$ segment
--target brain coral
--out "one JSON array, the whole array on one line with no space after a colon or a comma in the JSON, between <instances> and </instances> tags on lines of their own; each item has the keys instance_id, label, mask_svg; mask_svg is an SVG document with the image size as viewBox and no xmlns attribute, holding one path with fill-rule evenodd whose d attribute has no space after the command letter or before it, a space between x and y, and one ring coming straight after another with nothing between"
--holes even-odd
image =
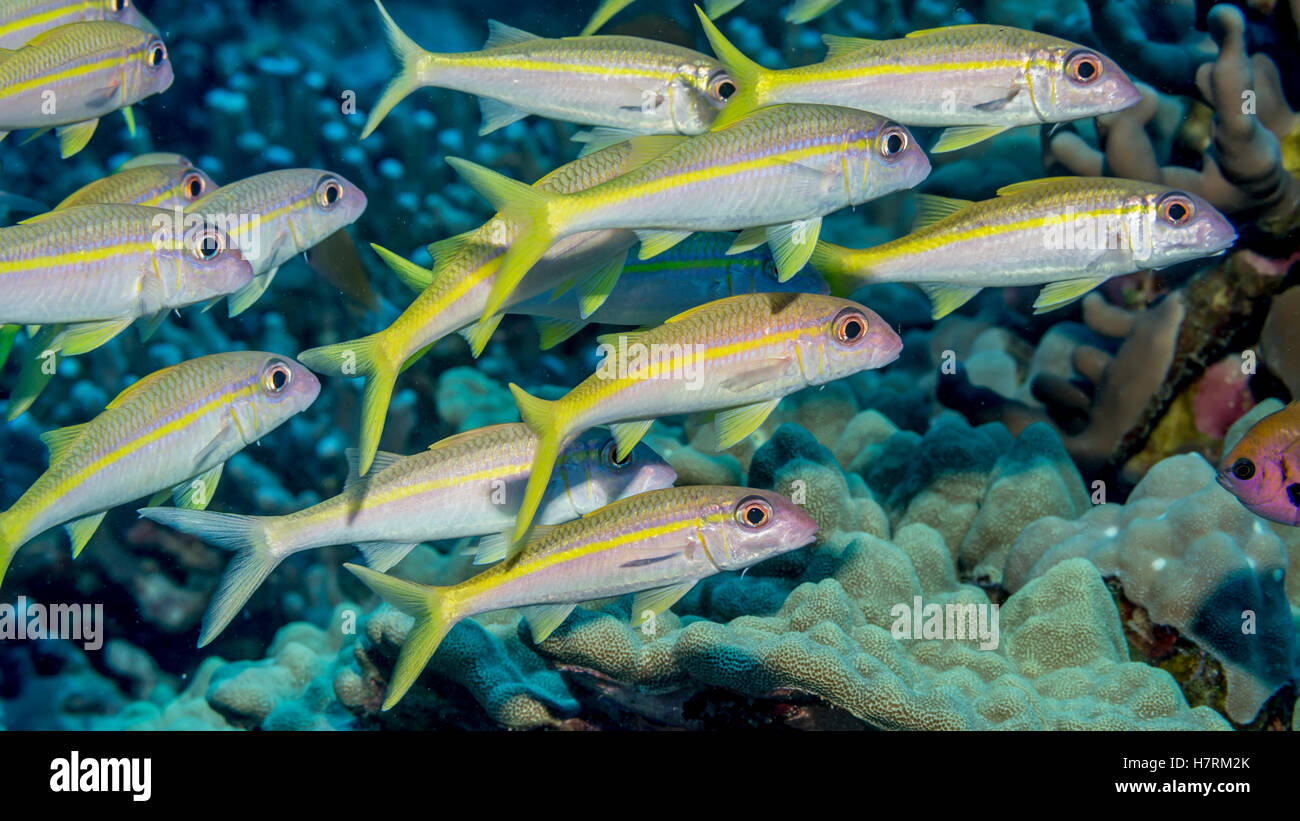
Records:
<instances>
[{"instance_id":1,"label":"brain coral","mask_svg":"<svg viewBox=\"0 0 1300 821\"><path fill-rule=\"evenodd\" d=\"M948 549L935 529L917 523L897 532L894 543L863 533L843 552L832 577L798 586L773 617L742 616L727 623L665 616L651 637L631 628L617 606L598 612L581 610L537 649L572 672L600 680L603 693L635 711L646 703L648 694L717 687L756 697L790 692L811 693L872 727L929 729L1136 728L1223 729L1229 725L1208 707L1189 708L1172 676L1162 670L1129 660L1116 609L1097 569L1082 560L1062 563L1011 597L1000 611L997 647L976 638L894 638L897 605L911 605L919 595L927 605L989 605L982 590L956 582Z\"/></svg>"},{"instance_id":2,"label":"brain coral","mask_svg":"<svg viewBox=\"0 0 1300 821\"><path fill-rule=\"evenodd\" d=\"M1287 548L1274 530L1216 483L1214 469L1196 453L1165 459L1152 468L1124 504L1101 504L1072 522L1050 516L1027 526L1007 555L1004 586L1013 591L1045 575L1062 562L1081 557L1091 562L1104 576L1119 578L1127 598L1145 608L1156 623L1170 625L1221 661L1228 679L1227 712L1238 723L1250 722L1270 695L1295 674L1295 629L1285 586Z\"/></svg>"}]
</instances>

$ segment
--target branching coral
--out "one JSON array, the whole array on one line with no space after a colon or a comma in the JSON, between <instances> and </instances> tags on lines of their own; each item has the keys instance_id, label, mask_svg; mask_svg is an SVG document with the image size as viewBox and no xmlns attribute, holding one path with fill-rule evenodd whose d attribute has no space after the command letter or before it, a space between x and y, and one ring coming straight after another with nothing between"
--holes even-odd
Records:
<instances>
[{"instance_id":1,"label":"branching coral","mask_svg":"<svg viewBox=\"0 0 1300 821\"><path fill-rule=\"evenodd\" d=\"M1195 87L1215 112L1209 148L1201 157L1200 169L1162 163L1146 130L1160 109L1157 92L1148 87L1143 89L1143 101L1130 109L1096 119L1103 151L1094 150L1080 136L1068 130L1055 135L1049 143L1050 156L1076 174L1096 176L1105 173L1121 177L1157 182L1200 194L1224 212L1254 219L1266 230L1281 235L1300 227L1300 180L1297 169L1284 160L1283 145L1291 146L1300 134L1300 116L1288 106L1276 64L1266 56L1247 54L1244 17L1237 8L1222 3L1211 10L1209 17L1211 32L1220 49L1214 61L1200 65L1195 74ZM1178 58L1166 67L1178 76L1190 78L1188 60ZM1189 94L1184 83L1167 82L1166 87ZM1113 8L1128 7L1123 3L1093 3ZM1159 60L1148 44L1146 59Z\"/></svg>"}]
</instances>

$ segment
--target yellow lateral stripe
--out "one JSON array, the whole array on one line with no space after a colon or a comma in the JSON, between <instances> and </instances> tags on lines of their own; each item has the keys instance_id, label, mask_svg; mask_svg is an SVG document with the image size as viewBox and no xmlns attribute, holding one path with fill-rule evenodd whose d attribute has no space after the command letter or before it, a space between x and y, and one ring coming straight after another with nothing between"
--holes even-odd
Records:
<instances>
[{"instance_id":1,"label":"yellow lateral stripe","mask_svg":"<svg viewBox=\"0 0 1300 821\"><path fill-rule=\"evenodd\" d=\"M470 68L496 69L545 73L567 73L587 75L627 77L667 81L676 77L680 73L665 67L634 67L586 63L570 63L557 56L552 59L498 56L483 54L470 59L454 61ZM452 58L456 55L442 55Z\"/></svg>"},{"instance_id":2,"label":"yellow lateral stripe","mask_svg":"<svg viewBox=\"0 0 1300 821\"><path fill-rule=\"evenodd\" d=\"M800 72L798 68L776 73L782 78L799 76L801 82L814 81L831 81L859 79L865 76L890 75L899 75L901 71L911 74L952 72L956 73L986 70L1031 67L1051 70L1055 68L1055 61L1028 59L1022 57L988 60L977 59L937 62L908 62L901 69L897 63L889 62L860 64L829 70L807 71L794 76L788 72Z\"/></svg>"},{"instance_id":3,"label":"yellow lateral stripe","mask_svg":"<svg viewBox=\"0 0 1300 821\"><path fill-rule=\"evenodd\" d=\"M432 491L485 480L489 480L512 473L524 475L533 460L529 457L509 464L487 468L470 473L439 477L420 482L395 486L381 493L367 493L365 497L366 508L376 509L391 503Z\"/></svg>"},{"instance_id":4,"label":"yellow lateral stripe","mask_svg":"<svg viewBox=\"0 0 1300 821\"><path fill-rule=\"evenodd\" d=\"M0 26L0 36L9 34L31 28L41 26L48 28L54 28L46 24L63 16L75 16L75 10L67 7L55 7L55 8L15 20L4 26Z\"/></svg>"},{"instance_id":5,"label":"yellow lateral stripe","mask_svg":"<svg viewBox=\"0 0 1300 821\"><path fill-rule=\"evenodd\" d=\"M100 262L127 254L136 252L152 254L156 250L152 242L126 242L102 248L87 249L55 255L50 255L35 257L21 257L14 259L0 259L0 274L11 272L21 272L40 267L50 268L67 265L74 266L82 266L89 263Z\"/></svg>"},{"instance_id":6,"label":"yellow lateral stripe","mask_svg":"<svg viewBox=\"0 0 1300 821\"><path fill-rule=\"evenodd\" d=\"M1011 233L1045 227L1049 224L1064 222L1067 218L1064 214L1036 217L1010 222L976 226L957 230L945 229L942 223L937 223L913 234L906 235L885 245L896 246L890 250L906 251L912 250L917 246L927 249L942 247L974 239L984 239L1001 236ZM1120 206L1098 208L1085 211L1076 211L1072 218L1077 219L1083 218L1094 219L1111 216L1124 216L1134 211L1143 212L1142 208ZM862 249L869 252L874 249ZM882 249L887 246L878 246Z\"/></svg>"},{"instance_id":7,"label":"yellow lateral stripe","mask_svg":"<svg viewBox=\"0 0 1300 821\"><path fill-rule=\"evenodd\" d=\"M67 492L84 482L93 474L114 464L146 446L154 443L177 431L182 430L193 422L221 405L229 405L240 399L257 391L261 384L255 379L247 385L232 393L224 389L196 409L162 426L154 428L138 438L133 439L124 446L104 454L66 479L56 484L52 490L61 494Z\"/></svg>"},{"instance_id":8,"label":"yellow lateral stripe","mask_svg":"<svg viewBox=\"0 0 1300 821\"><path fill-rule=\"evenodd\" d=\"M34 88L47 87L56 85L67 79L77 79L107 68L116 68L117 64L125 62L130 57L124 58L118 55L112 55L85 65L71 65L52 74L40 76L29 80L7 84L0 93L0 98L17 95Z\"/></svg>"},{"instance_id":9,"label":"yellow lateral stripe","mask_svg":"<svg viewBox=\"0 0 1300 821\"><path fill-rule=\"evenodd\" d=\"M595 203L602 206L617 205L640 196L650 195L689 184L704 182L774 166L785 165L806 159L814 159L837 154L846 147L843 143L828 144L797 150L767 154L759 157L710 165L661 177L640 180L615 189L611 192L598 192ZM579 194L570 196L580 200L583 195ZM864 141L857 141L852 145L862 145Z\"/></svg>"},{"instance_id":10,"label":"yellow lateral stripe","mask_svg":"<svg viewBox=\"0 0 1300 821\"><path fill-rule=\"evenodd\" d=\"M693 350L688 357L697 364L699 359L707 361L720 359L743 350L770 347L777 347L780 343L797 338L807 332L808 328L798 327L753 339L746 339L720 344L705 344L703 354L698 354ZM588 407L622 390L643 383L646 379L630 379L619 379L601 380L597 383L601 387L592 394ZM659 373L670 372L681 368L687 356L675 356L655 366ZM684 342L643 342L638 339L637 344L691 347L698 343Z\"/></svg>"}]
</instances>

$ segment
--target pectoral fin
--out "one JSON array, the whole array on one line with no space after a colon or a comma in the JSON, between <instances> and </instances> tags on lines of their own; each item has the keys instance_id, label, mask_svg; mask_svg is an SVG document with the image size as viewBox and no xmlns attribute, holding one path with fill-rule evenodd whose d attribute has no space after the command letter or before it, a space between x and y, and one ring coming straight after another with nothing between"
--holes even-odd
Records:
<instances>
[{"instance_id":1,"label":"pectoral fin","mask_svg":"<svg viewBox=\"0 0 1300 821\"><path fill-rule=\"evenodd\" d=\"M183 482L173 489L172 498L175 505L180 508L195 510L205 510L214 495L222 474L224 462L189 481Z\"/></svg>"},{"instance_id":2,"label":"pectoral fin","mask_svg":"<svg viewBox=\"0 0 1300 821\"><path fill-rule=\"evenodd\" d=\"M92 119L56 128L56 133L60 142L60 149L61 157L66 159L78 153L86 146L93 135L98 123L98 119Z\"/></svg>"},{"instance_id":3,"label":"pectoral fin","mask_svg":"<svg viewBox=\"0 0 1300 821\"><path fill-rule=\"evenodd\" d=\"M720 386L729 391L739 393L774 380L786 375L793 368L797 367L796 359L790 357L771 357L758 361L744 371L724 381Z\"/></svg>"},{"instance_id":4,"label":"pectoral fin","mask_svg":"<svg viewBox=\"0 0 1300 821\"><path fill-rule=\"evenodd\" d=\"M542 643L552 633L561 626L576 606L576 602L566 604L555 604L539 605L517 608L528 622L530 627L534 643Z\"/></svg>"},{"instance_id":5,"label":"pectoral fin","mask_svg":"<svg viewBox=\"0 0 1300 821\"><path fill-rule=\"evenodd\" d=\"M540 350L547 350L555 347L583 329L588 323L581 321L575 321L541 317L536 317L535 321L540 335Z\"/></svg>"},{"instance_id":6,"label":"pectoral fin","mask_svg":"<svg viewBox=\"0 0 1300 821\"><path fill-rule=\"evenodd\" d=\"M688 231L662 231L645 230L635 232L640 242L638 257L641 260L649 259L672 248L689 237L694 232Z\"/></svg>"},{"instance_id":7,"label":"pectoral fin","mask_svg":"<svg viewBox=\"0 0 1300 821\"><path fill-rule=\"evenodd\" d=\"M612 292L617 284L626 262L626 253L623 253L603 264L577 286L580 316L585 320L598 310Z\"/></svg>"},{"instance_id":8,"label":"pectoral fin","mask_svg":"<svg viewBox=\"0 0 1300 821\"><path fill-rule=\"evenodd\" d=\"M715 417L715 449L719 452L729 449L747 437L760 427L779 403L781 399L777 398L719 411Z\"/></svg>"},{"instance_id":9,"label":"pectoral fin","mask_svg":"<svg viewBox=\"0 0 1300 821\"><path fill-rule=\"evenodd\" d=\"M726 255L733 255L747 252L759 247L768 241L767 227L765 226L747 228L741 231L726 252Z\"/></svg>"},{"instance_id":10,"label":"pectoral fin","mask_svg":"<svg viewBox=\"0 0 1300 821\"><path fill-rule=\"evenodd\" d=\"M647 621L660 615L671 608L675 604L695 586L696 580L685 582L638 592L634 597L632 605L632 623L634 627L639 627Z\"/></svg>"},{"instance_id":11,"label":"pectoral fin","mask_svg":"<svg viewBox=\"0 0 1300 821\"><path fill-rule=\"evenodd\" d=\"M959 308L980 292L981 288L947 283L924 283L920 285L932 302L932 318L937 320L946 316Z\"/></svg>"},{"instance_id":12,"label":"pectoral fin","mask_svg":"<svg viewBox=\"0 0 1300 821\"><path fill-rule=\"evenodd\" d=\"M1000 134L1010 128L1010 126L958 126L945 129L936 143L931 149L931 153L945 153L968 147Z\"/></svg>"},{"instance_id":13,"label":"pectoral fin","mask_svg":"<svg viewBox=\"0 0 1300 821\"><path fill-rule=\"evenodd\" d=\"M278 267L267 272L257 275L246 285L228 297L228 316L235 317L242 313L254 304L270 286L278 271Z\"/></svg>"},{"instance_id":14,"label":"pectoral fin","mask_svg":"<svg viewBox=\"0 0 1300 821\"><path fill-rule=\"evenodd\" d=\"M817 243L822 220L818 217L813 219L796 221L786 225L768 227L766 231L767 240L772 251L778 272L778 281L784 283L797 274L807 263Z\"/></svg>"},{"instance_id":15,"label":"pectoral fin","mask_svg":"<svg viewBox=\"0 0 1300 821\"><path fill-rule=\"evenodd\" d=\"M1093 289L1105 282L1108 277L1091 277L1066 280L1049 284L1043 287L1034 303L1035 314L1041 314L1068 304L1080 298Z\"/></svg>"},{"instance_id":16,"label":"pectoral fin","mask_svg":"<svg viewBox=\"0 0 1300 821\"><path fill-rule=\"evenodd\" d=\"M81 518L69 523L64 526L70 538L72 554L75 560L99 527L108 511L104 511Z\"/></svg>"}]
</instances>

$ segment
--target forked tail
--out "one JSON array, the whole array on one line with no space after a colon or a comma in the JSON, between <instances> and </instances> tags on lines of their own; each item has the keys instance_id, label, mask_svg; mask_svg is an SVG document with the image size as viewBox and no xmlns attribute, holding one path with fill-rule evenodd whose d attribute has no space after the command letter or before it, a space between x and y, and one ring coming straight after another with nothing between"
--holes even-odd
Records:
<instances>
[{"instance_id":1,"label":"forked tail","mask_svg":"<svg viewBox=\"0 0 1300 821\"><path fill-rule=\"evenodd\" d=\"M413 91L422 86L424 82L421 76L423 68L428 62L425 58L430 54L413 41L398 27L379 0L374 0L381 14L387 43L399 65L398 71L390 81L370 113L361 138L368 137L392 109Z\"/></svg>"},{"instance_id":2,"label":"forked tail","mask_svg":"<svg viewBox=\"0 0 1300 821\"><path fill-rule=\"evenodd\" d=\"M378 449L390 401L402 365L392 359L385 345L383 332L358 339L312 349L302 352L297 359L316 372L345 376L361 376L364 380L360 442L359 440L361 476L368 472Z\"/></svg>"},{"instance_id":3,"label":"forked tail","mask_svg":"<svg viewBox=\"0 0 1300 821\"><path fill-rule=\"evenodd\" d=\"M737 91L728 99L713 124L713 130L718 130L747 116L766 104L763 99L763 91L768 70L750 59L726 39L710 18L718 16L711 10L707 16L697 5L696 9L715 55L734 82Z\"/></svg>"},{"instance_id":4,"label":"forked tail","mask_svg":"<svg viewBox=\"0 0 1300 821\"><path fill-rule=\"evenodd\" d=\"M540 505L562 447L565 434L564 421L557 411L559 403L534 397L512 382L509 387L516 401L522 420L538 438L534 458L513 534L512 541L517 544L525 537Z\"/></svg>"},{"instance_id":5,"label":"forked tail","mask_svg":"<svg viewBox=\"0 0 1300 821\"><path fill-rule=\"evenodd\" d=\"M414 618L414 624L406 637L391 677L382 710L391 709L405 694L414 683L448 632L459 620L448 592L450 588L428 586L404 580L351 563L345 563L345 567L387 603Z\"/></svg>"}]
</instances>

